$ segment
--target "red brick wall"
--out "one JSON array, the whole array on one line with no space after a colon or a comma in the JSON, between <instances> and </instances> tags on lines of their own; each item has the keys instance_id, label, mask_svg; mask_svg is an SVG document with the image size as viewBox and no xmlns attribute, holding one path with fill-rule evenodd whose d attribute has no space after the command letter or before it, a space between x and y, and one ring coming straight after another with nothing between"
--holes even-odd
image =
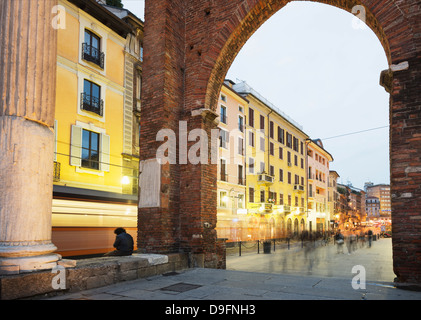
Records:
<instances>
[{"instance_id":1,"label":"red brick wall","mask_svg":"<svg viewBox=\"0 0 421 320\"><path fill-rule=\"evenodd\" d=\"M143 91L141 145L141 159L155 158L156 149L160 143L155 141L156 133L161 128L178 128L178 120L187 120L190 128L202 128L208 131L216 125L199 116L191 117L191 110L203 108L215 109L223 80L236 55L247 40L261 25L289 1L283 0L164 0L160 1L146 0L145 21ZM409 70L394 72L390 106L391 134L391 179L394 269L400 281L421 283L421 96L420 89L421 85L421 6L418 0L319 0L318 2L334 5L350 12L355 5L364 5L367 13L367 23L377 35L384 48L390 64L398 64L404 61L409 61ZM216 258L216 234L214 228L216 221L216 169L214 165L169 165L162 168L161 208L139 209L139 246L151 251L186 250L205 254L205 265L213 266ZM211 222L212 228L203 228L205 222Z\"/></svg>"}]
</instances>

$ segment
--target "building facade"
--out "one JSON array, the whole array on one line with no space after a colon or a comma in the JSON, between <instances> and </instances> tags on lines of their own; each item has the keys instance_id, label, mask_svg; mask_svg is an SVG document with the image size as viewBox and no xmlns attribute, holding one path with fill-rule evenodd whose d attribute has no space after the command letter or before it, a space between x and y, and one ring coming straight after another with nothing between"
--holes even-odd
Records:
<instances>
[{"instance_id":1,"label":"building facade","mask_svg":"<svg viewBox=\"0 0 421 320\"><path fill-rule=\"evenodd\" d=\"M218 227L218 237L225 237L231 240L251 240L279 238L289 235L298 235L307 228L306 148L304 143L308 137L302 130L300 126L264 98L246 83L242 82L236 84L227 80L221 92L219 108L221 124L219 169L220 175L218 183L219 190ZM224 169L227 157L231 159L238 158L236 163L231 163L227 178ZM222 145L229 140L231 144L231 154L227 156L227 152ZM223 101L231 97L235 97L233 104ZM235 186L229 184L237 180L243 184ZM228 213L232 213L231 220L225 219ZM226 133L231 128L235 128L234 133ZM233 156L242 152L243 156L237 157ZM232 108L233 111L225 110L225 107ZM236 178L230 178L229 171ZM229 181L221 181L223 176Z\"/></svg>"},{"instance_id":2,"label":"building facade","mask_svg":"<svg viewBox=\"0 0 421 320\"><path fill-rule=\"evenodd\" d=\"M391 202L390 189L390 185L386 184L377 184L375 185L371 183L367 184L366 183L366 187L367 197L375 197L379 199L380 205L380 209L379 213L381 217L388 218L390 219L391 215Z\"/></svg>"},{"instance_id":3,"label":"building facade","mask_svg":"<svg viewBox=\"0 0 421 320\"><path fill-rule=\"evenodd\" d=\"M142 22L126 12L121 18L96 1L67 0L59 0L61 13L65 19L65 27L58 29L56 108L55 113L55 173L53 190L52 237L59 253L65 256L83 255L111 251L115 236L113 232L116 227L124 227L137 239L137 195L138 160L135 155L138 150L138 126L136 122L137 106L134 99L141 96L135 91L136 85L135 79L139 65ZM134 45L134 39L138 39L136 52Z\"/></svg>"},{"instance_id":4,"label":"building facade","mask_svg":"<svg viewBox=\"0 0 421 320\"><path fill-rule=\"evenodd\" d=\"M337 180L340 176L339 175L336 171L332 170L329 171L328 190L328 209L330 217L330 223L331 229L336 229L338 225L338 223L340 216L340 196L337 189Z\"/></svg>"},{"instance_id":5,"label":"building facade","mask_svg":"<svg viewBox=\"0 0 421 320\"><path fill-rule=\"evenodd\" d=\"M328 187L330 170L329 172L329 163L334 159L324 148L321 139L316 140L309 140L307 144L308 179L308 199L309 231L323 232L332 229L330 221L332 220L328 204Z\"/></svg>"}]
</instances>

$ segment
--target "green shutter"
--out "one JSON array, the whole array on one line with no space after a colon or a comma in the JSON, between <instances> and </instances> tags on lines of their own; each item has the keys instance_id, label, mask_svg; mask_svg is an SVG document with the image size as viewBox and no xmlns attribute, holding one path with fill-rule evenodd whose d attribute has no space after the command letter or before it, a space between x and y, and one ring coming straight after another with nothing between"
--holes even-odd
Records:
<instances>
[{"instance_id":1,"label":"green shutter","mask_svg":"<svg viewBox=\"0 0 421 320\"><path fill-rule=\"evenodd\" d=\"M81 157L82 135L82 129L81 127L76 125L72 125L71 134L70 158L70 165L75 166L81 166Z\"/></svg>"}]
</instances>

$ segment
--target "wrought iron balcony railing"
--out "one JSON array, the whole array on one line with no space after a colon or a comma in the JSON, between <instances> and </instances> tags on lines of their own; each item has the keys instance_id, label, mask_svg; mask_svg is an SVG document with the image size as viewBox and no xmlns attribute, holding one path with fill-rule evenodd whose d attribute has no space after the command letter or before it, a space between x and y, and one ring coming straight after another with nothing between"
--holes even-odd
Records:
<instances>
[{"instance_id":1,"label":"wrought iron balcony railing","mask_svg":"<svg viewBox=\"0 0 421 320\"><path fill-rule=\"evenodd\" d=\"M101 116L103 116L103 100L91 95L89 95L84 92L82 93L81 94L81 109L87 111L93 112Z\"/></svg>"},{"instance_id":2,"label":"wrought iron balcony railing","mask_svg":"<svg viewBox=\"0 0 421 320\"><path fill-rule=\"evenodd\" d=\"M60 170L61 164L58 162L54 161L54 165L53 180L55 182L60 181Z\"/></svg>"},{"instance_id":3,"label":"wrought iron balcony railing","mask_svg":"<svg viewBox=\"0 0 421 320\"><path fill-rule=\"evenodd\" d=\"M99 66L100 68L104 69L104 60L105 56L103 52L102 52L97 48L86 43L82 43L82 59L86 60L87 61L92 62Z\"/></svg>"}]
</instances>

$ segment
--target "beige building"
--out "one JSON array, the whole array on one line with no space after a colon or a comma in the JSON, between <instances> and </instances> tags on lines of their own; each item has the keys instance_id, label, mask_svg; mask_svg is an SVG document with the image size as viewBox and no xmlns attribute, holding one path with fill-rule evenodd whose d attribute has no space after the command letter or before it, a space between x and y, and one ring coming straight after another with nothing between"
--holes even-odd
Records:
<instances>
[{"instance_id":1,"label":"beige building","mask_svg":"<svg viewBox=\"0 0 421 320\"><path fill-rule=\"evenodd\" d=\"M379 184L375 185L371 183L366 183L367 197L375 197L379 199L380 203L380 212L379 212L381 217L386 217L390 218L391 216L391 202L390 189L390 185L386 184Z\"/></svg>"},{"instance_id":2,"label":"beige building","mask_svg":"<svg viewBox=\"0 0 421 320\"><path fill-rule=\"evenodd\" d=\"M308 178L308 216L309 230L310 232L317 231L328 231L331 227L330 223L331 219L330 212L328 205L328 186L330 170L329 169L329 162L333 161L333 158L329 152L324 149L322 141L319 139L314 140L309 140L307 143L307 156Z\"/></svg>"},{"instance_id":3,"label":"beige building","mask_svg":"<svg viewBox=\"0 0 421 320\"><path fill-rule=\"evenodd\" d=\"M245 112L248 101L233 90L229 82L225 82L222 87L218 104L218 110L220 115L218 128L220 129L219 144L218 169L218 221L217 225L218 237L234 240L240 239L243 227L243 219L240 218L247 213L245 199L246 195L245 170Z\"/></svg>"}]
</instances>

